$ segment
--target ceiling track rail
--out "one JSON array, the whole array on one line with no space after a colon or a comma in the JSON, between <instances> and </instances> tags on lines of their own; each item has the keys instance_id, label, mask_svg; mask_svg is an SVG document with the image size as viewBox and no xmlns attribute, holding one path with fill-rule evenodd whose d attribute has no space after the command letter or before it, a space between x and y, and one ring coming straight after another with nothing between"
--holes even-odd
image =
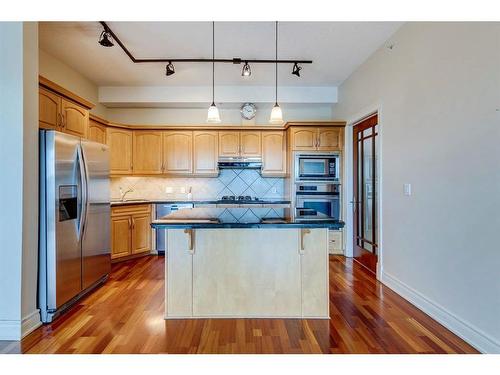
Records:
<instances>
[{"instance_id":1,"label":"ceiling track rail","mask_svg":"<svg viewBox=\"0 0 500 375\"><path fill-rule=\"evenodd\" d=\"M136 58L126 47L123 43L107 24L103 21L99 21L102 26L110 33L113 38L133 63L163 63L170 62L172 63L177 62L200 63L227 63L238 64L245 63L284 64L312 64L313 60L303 60L295 59L297 60L283 59L247 59L243 58L221 59L193 58Z\"/></svg>"}]
</instances>

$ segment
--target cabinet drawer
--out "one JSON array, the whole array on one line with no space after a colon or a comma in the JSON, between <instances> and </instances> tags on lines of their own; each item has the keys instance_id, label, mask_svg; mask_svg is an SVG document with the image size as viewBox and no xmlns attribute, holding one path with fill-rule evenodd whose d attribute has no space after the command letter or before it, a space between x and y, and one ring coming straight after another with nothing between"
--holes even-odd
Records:
<instances>
[{"instance_id":1,"label":"cabinet drawer","mask_svg":"<svg viewBox=\"0 0 500 375\"><path fill-rule=\"evenodd\" d=\"M149 204L142 204L138 205L133 205L115 206L111 208L111 216L116 216L138 214L150 213L151 211L151 205Z\"/></svg>"}]
</instances>

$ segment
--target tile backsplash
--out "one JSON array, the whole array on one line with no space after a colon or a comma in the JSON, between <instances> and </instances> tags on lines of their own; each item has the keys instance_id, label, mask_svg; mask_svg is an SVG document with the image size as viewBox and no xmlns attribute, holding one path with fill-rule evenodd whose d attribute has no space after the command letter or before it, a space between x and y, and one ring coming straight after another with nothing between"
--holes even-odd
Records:
<instances>
[{"instance_id":1,"label":"tile backsplash","mask_svg":"<svg viewBox=\"0 0 500 375\"><path fill-rule=\"evenodd\" d=\"M256 170L248 169L223 169L217 178L186 177L115 177L111 178L111 199L120 199L120 187L125 191L129 189L134 190L126 195L126 199L148 199L152 200L173 199L187 199L187 194L191 188L193 200L218 199L226 195L248 195L259 198L276 199L284 198L284 178L263 178Z\"/></svg>"}]
</instances>

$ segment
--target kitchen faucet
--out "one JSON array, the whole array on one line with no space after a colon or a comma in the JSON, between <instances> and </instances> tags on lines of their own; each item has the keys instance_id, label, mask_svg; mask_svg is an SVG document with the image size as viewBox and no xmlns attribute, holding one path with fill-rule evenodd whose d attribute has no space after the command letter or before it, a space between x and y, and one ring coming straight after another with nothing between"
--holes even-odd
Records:
<instances>
[{"instance_id":1,"label":"kitchen faucet","mask_svg":"<svg viewBox=\"0 0 500 375\"><path fill-rule=\"evenodd\" d=\"M123 191L122 187L119 188L121 199L119 199L123 202L125 198L126 195L131 192L134 192L134 189L132 188L130 188L124 192Z\"/></svg>"}]
</instances>

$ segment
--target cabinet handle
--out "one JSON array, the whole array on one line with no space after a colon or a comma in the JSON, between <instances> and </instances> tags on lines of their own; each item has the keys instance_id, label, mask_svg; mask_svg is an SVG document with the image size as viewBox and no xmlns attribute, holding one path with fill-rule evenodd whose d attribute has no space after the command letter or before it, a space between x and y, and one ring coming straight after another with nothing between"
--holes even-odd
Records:
<instances>
[{"instance_id":1,"label":"cabinet handle","mask_svg":"<svg viewBox=\"0 0 500 375\"><path fill-rule=\"evenodd\" d=\"M130 216L128 219L129 229L131 229L132 225Z\"/></svg>"},{"instance_id":2,"label":"cabinet handle","mask_svg":"<svg viewBox=\"0 0 500 375\"><path fill-rule=\"evenodd\" d=\"M64 114L61 115L62 120L61 124L62 128L65 128L66 126L66 120Z\"/></svg>"},{"instance_id":3,"label":"cabinet handle","mask_svg":"<svg viewBox=\"0 0 500 375\"><path fill-rule=\"evenodd\" d=\"M194 254L194 229L184 229L184 233L188 234L188 251L190 254Z\"/></svg>"},{"instance_id":4,"label":"cabinet handle","mask_svg":"<svg viewBox=\"0 0 500 375\"><path fill-rule=\"evenodd\" d=\"M62 127L62 116L59 112L57 115L57 125L58 127Z\"/></svg>"},{"instance_id":5,"label":"cabinet handle","mask_svg":"<svg viewBox=\"0 0 500 375\"><path fill-rule=\"evenodd\" d=\"M135 219L134 218L130 219L132 220L132 229L135 229Z\"/></svg>"},{"instance_id":6,"label":"cabinet handle","mask_svg":"<svg viewBox=\"0 0 500 375\"><path fill-rule=\"evenodd\" d=\"M310 230L308 229L301 229L300 236L300 243L299 254L302 255L304 254L305 247L304 244L304 239L305 235L310 233Z\"/></svg>"}]
</instances>

